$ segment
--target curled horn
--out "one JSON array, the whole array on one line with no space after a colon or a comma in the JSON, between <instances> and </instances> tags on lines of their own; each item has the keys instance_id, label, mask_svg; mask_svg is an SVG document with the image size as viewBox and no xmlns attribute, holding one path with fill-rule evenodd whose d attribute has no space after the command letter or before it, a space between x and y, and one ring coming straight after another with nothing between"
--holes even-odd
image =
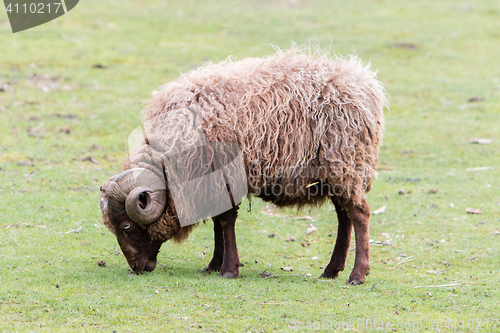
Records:
<instances>
[{"instance_id":1,"label":"curled horn","mask_svg":"<svg viewBox=\"0 0 500 333\"><path fill-rule=\"evenodd\" d=\"M166 189L165 182L157 175L151 171L143 168L134 168L125 171L115 176L110 179L111 183L107 188L108 208L113 212L117 212L125 208L126 212L130 219L139 224L150 224L156 221L162 214L166 205Z\"/></svg>"}]
</instances>

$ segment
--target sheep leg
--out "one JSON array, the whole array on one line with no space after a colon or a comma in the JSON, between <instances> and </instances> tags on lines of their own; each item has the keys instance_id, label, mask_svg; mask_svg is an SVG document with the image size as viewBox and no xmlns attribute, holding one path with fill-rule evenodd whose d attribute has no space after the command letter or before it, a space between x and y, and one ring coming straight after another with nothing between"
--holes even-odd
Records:
<instances>
[{"instance_id":1,"label":"sheep leg","mask_svg":"<svg viewBox=\"0 0 500 333\"><path fill-rule=\"evenodd\" d=\"M235 228L235 224L237 216L238 210L238 205L236 207L220 215L219 214L219 218L223 233L223 243L224 247L223 256L223 262L220 271L219 276L227 278L236 278L239 274L239 267L243 265L240 263L239 258L236 241Z\"/></svg>"},{"instance_id":2,"label":"sheep leg","mask_svg":"<svg viewBox=\"0 0 500 333\"><path fill-rule=\"evenodd\" d=\"M359 285L365 283L365 276L369 274L369 231L370 207L363 197L360 205L355 205L352 203L348 203L345 208L348 216L354 227L356 243L356 254L354 267L346 284L355 285Z\"/></svg>"},{"instance_id":3,"label":"sheep leg","mask_svg":"<svg viewBox=\"0 0 500 333\"><path fill-rule=\"evenodd\" d=\"M223 261L224 250L223 233L221 223L218 216L212 218L214 225L214 247L213 256L208 266L202 271L205 272L220 271Z\"/></svg>"},{"instance_id":4,"label":"sheep leg","mask_svg":"<svg viewBox=\"0 0 500 333\"><path fill-rule=\"evenodd\" d=\"M331 200L335 207L338 220L338 229L336 241L330 262L325 269L321 277L328 278L334 278L338 277L339 272L344 270L351 239L352 229L352 223L348 216L346 211L340 203L338 197L332 195Z\"/></svg>"}]
</instances>

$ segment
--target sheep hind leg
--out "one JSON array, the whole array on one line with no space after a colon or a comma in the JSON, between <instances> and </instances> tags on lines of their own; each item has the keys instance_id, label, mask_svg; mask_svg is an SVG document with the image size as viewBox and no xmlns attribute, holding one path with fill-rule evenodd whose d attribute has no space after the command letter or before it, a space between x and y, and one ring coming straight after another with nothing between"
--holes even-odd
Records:
<instances>
[{"instance_id":1,"label":"sheep hind leg","mask_svg":"<svg viewBox=\"0 0 500 333\"><path fill-rule=\"evenodd\" d=\"M346 284L355 285L359 285L365 283L365 276L369 275L369 233L370 207L363 197L360 204L355 205L351 202L346 205L346 209L348 217L352 221L354 228L356 243L356 254L354 267Z\"/></svg>"},{"instance_id":2,"label":"sheep hind leg","mask_svg":"<svg viewBox=\"0 0 500 333\"><path fill-rule=\"evenodd\" d=\"M348 216L346 211L341 204L339 198L332 195L331 200L335 207L338 220L338 229L335 246L331 258L330 262L325 269L321 277L326 278L334 278L338 277L339 272L344 270L351 239L352 229L352 223Z\"/></svg>"},{"instance_id":3,"label":"sheep hind leg","mask_svg":"<svg viewBox=\"0 0 500 333\"><path fill-rule=\"evenodd\" d=\"M213 256L210 262L206 268L202 272L210 273L214 271L220 271L223 261L224 249L223 232L219 216L217 216L212 218L214 225L214 247Z\"/></svg>"},{"instance_id":4,"label":"sheep hind leg","mask_svg":"<svg viewBox=\"0 0 500 333\"><path fill-rule=\"evenodd\" d=\"M223 233L223 246L224 244L223 260L219 275L219 276L227 278L235 278L239 276L239 267L243 266L240 262L237 248L235 230L235 224L238 212L238 205L236 207L220 215L219 214L219 218Z\"/></svg>"}]
</instances>

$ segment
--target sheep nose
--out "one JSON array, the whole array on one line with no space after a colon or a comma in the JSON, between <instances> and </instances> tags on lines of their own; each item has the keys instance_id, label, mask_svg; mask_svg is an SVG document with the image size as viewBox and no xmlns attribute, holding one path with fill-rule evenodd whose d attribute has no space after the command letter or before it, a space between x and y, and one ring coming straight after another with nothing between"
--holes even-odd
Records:
<instances>
[{"instance_id":1,"label":"sheep nose","mask_svg":"<svg viewBox=\"0 0 500 333\"><path fill-rule=\"evenodd\" d=\"M135 272L133 273L139 274L144 272L149 272L153 271L156 267L156 260L139 259L134 263L130 263L130 268Z\"/></svg>"},{"instance_id":2,"label":"sheep nose","mask_svg":"<svg viewBox=\"0 0 500 333\"><path fill-rule=\"evenodd\" d=\"M144 270L148 272L151 272L155 270L156 266L156 260L148 260L146 266Z\"/></svg>"}]
</instances>

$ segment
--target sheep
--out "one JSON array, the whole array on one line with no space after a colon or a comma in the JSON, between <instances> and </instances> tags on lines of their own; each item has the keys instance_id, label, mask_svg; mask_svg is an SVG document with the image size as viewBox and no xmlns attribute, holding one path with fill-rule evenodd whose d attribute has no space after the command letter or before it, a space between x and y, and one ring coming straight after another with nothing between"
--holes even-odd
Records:
<instances>
[{"instance_id":1,"label":"sheep","mask_svg":"<svg viewBox=\"0 0 500 333\"><path fill-rule=\"evenodd\" d=\"M197 207L175 203L166 152L178 156L174 161L184 161L192 180L213 167L214 145L226 144L238 147L241 158L240 167L225 175L226 183L206 189L194 184L188 191L199 199L194 204L205 205L214 192L236 192L227 181L244 173L244 192L280 207L321 205L329 198L335 207L338 220L337 240L330 260L321 277L335 278L344 270L353 227L356 243L355 265L346 283L354 285L363 284L369 272L369 230L370 208L363 195L370 191L372 179L376 174L378 151L383 135L383 110L387 105L384 90L375 73L356 56L334 57L316 50L293 47L262 58L248 58L238 61L228 60L215 64L209 64L187 73L180 78L161 87L143 111L144 134L124 166L124 171L105 182L101 188L101 206L104 224L114 233L131 269L137 273L154 270L160 245L170 239L182 243L196 224L181 225L179 216ZM213 257L204 272L219 271L222 277L233 278L239 275L241 265L236 244L235 223L241 196L233 199L233 205L212 218L214 225L214 246ZM211 164L196 162L200 154L207 151Z\"/></svg>"}]
</instances>

